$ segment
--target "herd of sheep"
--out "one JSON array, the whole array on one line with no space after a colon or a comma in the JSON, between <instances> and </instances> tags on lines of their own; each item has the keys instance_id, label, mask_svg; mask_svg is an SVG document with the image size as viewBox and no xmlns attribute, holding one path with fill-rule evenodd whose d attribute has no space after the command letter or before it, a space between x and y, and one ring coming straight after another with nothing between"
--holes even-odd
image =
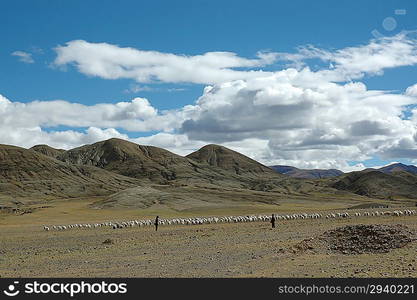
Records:
<instances>
[{"instance_id":1,"label":"herd of sheep","mask_svg":"<svg viewBox=\"0 0 417 300\"><path fill-rule=\"evenodd\" d=\"M303 213L279 215L273 215L276 220L316 219L324 218L328 219L376 216L408 216L416 214L416 210L404 209L405 210L381 211L371 211L348 213L350 212L341 212L324 214L318 213L310 213L312 214ZM272 215L247 215L245 216L233 216L211 217L176 218L168 219L159 219L158 225L195 225L221 223L261 222L267 222L271 221ZM147 219L149 220L138 220L115 222L117 221L112 221L97 223L87 223L79 224L43 226L44 231L57 230L82 229L103 228L111 228L116 229L130 227L154 226L154 220Z\"/></svg>"}]
</instances>

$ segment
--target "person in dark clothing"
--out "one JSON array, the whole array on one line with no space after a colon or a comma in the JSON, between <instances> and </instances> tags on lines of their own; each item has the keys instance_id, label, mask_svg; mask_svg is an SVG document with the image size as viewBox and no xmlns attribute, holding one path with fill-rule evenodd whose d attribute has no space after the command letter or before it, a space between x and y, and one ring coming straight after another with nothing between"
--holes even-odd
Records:
<instances>
[{"instance_id":1,"label":"person in dark clothing","mask_svg":"<svg viewBox=\"0 0 417 300\"><path fill-rule=\"evenodd\" d=\"M275 229L275 216L276 215L272 214L271 221L270 221L273 229L274 227Z\"/></svg>"},{"instance_id":2,"label":"person in dark clothing","mask_svg":"<svg viewBox=\"0 0 417 300\"><path fill-rule=\"evenodd\" d=\"M156 232L157 231L159 223L159 216L157 216L154 223L155 227Z\"/></svg>"}]
</instances>

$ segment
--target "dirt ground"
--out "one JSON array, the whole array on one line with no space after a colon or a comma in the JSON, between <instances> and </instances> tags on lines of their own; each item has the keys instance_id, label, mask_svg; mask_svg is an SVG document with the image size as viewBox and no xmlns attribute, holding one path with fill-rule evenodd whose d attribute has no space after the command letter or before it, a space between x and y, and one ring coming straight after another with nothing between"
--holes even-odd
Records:
<instances>
[{"instance_id":1,"label":"dirt ground","mask_svg":"<svg viewBox=\"0 0 417 300\"><path fill-rule=\"evenodd\" d=\"M250 223L180 226L161 226L157 233L153 228L97 229L81 229L62 231L43 231L41 224L31 225L27 223L8 225L2 220L0 242L0 277L7 277L417 277L417 241L410 243L404 247L385 253L347 255L327 252L292 252L292 247L305 239L319 235L326 231L347 225L360 224L402 224L413 230L417 230L417 215L398 217L386 216L343 219L318 219L278 221L276 229L271 229L269 223ZM113 243L102 243L109 238Z\"/></svg>"}]
</instances>

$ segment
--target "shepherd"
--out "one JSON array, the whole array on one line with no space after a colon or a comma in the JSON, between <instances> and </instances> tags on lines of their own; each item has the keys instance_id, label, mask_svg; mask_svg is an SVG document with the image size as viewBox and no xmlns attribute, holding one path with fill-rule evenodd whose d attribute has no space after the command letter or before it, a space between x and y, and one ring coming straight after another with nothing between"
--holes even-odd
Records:
<instances>
[{"instance_id":1,"label":"shepherd","mask_svg":"<svg viewBox=\"0 0 417 300\"><path fill-rule=\"evenodd\" d=\"M274 227L275 229L275 216L276 215L272 214L271 221L270 221L273 229Z\"/></svg>"},{"instance_id":2,"label":"shepherd","mask_svg":"<svg viewBox=\"0 0 417 300\"><path fill-rule=\"evenodd\" d=\"M157 231L159 223L159 216L156 216L155 223L154 221L155 229Z\"/></svg>"}]
</instances>

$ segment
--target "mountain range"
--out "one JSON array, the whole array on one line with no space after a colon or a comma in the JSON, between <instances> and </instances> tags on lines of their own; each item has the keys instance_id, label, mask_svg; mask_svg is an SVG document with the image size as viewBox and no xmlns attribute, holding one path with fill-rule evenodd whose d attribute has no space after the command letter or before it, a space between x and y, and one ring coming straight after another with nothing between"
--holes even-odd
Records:
<instances>
[{"instance_id":1,"label":"mountain range","mask_svg":"<svg viewBox=\"0 0 417 300\"><path fill-rule=\"evenodd\" d=\"M69 150L55 149L47 145L38 145L28 149L6 145L0 145L0 205L5 205L19 201L27 203L35 203L55 199L100 196L100 200L93 204L93 208L130 207L145 208L153 205L170 207L176 209L191 209L196 206L236 205L237 201L276 203L280 199L297 198L310 199L320 197L327 199L342 197L361 199L367 197L385 199L398 198L417 199L417 182L416 167L398 164L375 170L369 169L357 172L346 173L336 170L304 170L286 166L278 166L268 167L240 153L219 145L207 145L184 157L158 147L140 145L119 139L110 139Z\"/></svg>"},{"instance_id":2,"label":"mountain range","mask_svg":"<svg viewBox=\"0 0 417 300\"><path fill-rule=\"evenodd\" d=\"M336 169L299 169L295 167L289 166L279 165L269 166L269 167L278 173L292 177L296 178L315 179L336 177L341 175L345 173ZM412 165L407 165L400 163L395 163L376 169L372 168L368 168L363 171L379 171L388 174L392 174L398 172L407 172L413 174L417 174L417 167Z\"/></svg>"}]
</instances>

